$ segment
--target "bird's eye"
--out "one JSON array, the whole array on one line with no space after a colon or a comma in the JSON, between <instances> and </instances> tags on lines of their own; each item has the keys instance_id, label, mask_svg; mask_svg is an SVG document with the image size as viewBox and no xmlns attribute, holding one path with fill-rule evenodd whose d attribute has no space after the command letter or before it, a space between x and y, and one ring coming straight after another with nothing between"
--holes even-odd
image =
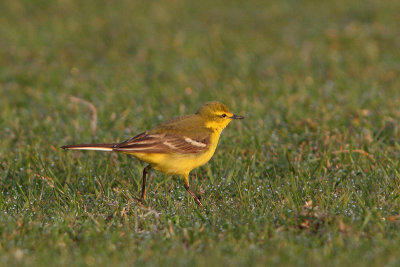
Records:
<instances>
[{"instance_id":1,"label":"bird's eye","mask_svg":"<svg viewBox=\"0 0 400 267\"><path fill-rule=\"evenodd\" d=\"M223 119L224 118L228 116L226 114L222 114Z\"/></svg>"}]
</instances>

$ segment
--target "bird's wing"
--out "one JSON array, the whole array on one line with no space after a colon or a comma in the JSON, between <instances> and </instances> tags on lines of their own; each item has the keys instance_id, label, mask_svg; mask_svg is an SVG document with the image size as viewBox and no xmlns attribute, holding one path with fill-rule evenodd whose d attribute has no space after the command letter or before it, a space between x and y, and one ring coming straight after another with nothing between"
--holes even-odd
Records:
<instances>
[{"instance_id":1,"label":"bird's wing","mask_svg":"<svg viewBox=\"0 0 400 267\"><path fill-rule=\"evenodd\" d=\"M202 135L200 139L199 136L193 137L174 133L174 131L163 133L145 132L140 134L124 142L118 144L113 147L113 150L116 151L128 153L173 153L186 154L203 152L209 147L210 143L210 135Z\"/></svg>"}]
</instances>

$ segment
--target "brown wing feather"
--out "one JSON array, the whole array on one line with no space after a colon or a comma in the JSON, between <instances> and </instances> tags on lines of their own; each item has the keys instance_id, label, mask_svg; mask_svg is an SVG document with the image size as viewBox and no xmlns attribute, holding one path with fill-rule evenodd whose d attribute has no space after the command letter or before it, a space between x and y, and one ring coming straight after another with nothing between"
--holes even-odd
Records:
<instances>
[{"instance_id":1,"label":"brown wing feather","mask_svg":"<svg viewBox=\"0 0 400 267\"><path fill-rule=\"evenodd\" d=\"M201 152L207 149L209 145L209 137L207 137L202 140L196 140L192 138L187 137L183 137L173 134L149 134L146 132L133 137L133 138L121 143L114 146L113 150L128 153L135 153L133 152L142 153L181 153L179 154L197 153Z\"/></svg>"},{"instance_id":2,"label":"brown wing feather","mask_svg":"<svg viewBox=\"0 0 400 267\"><path fill-rule=\"evenodd\" d=\"M142 132L144 133L141 133L137 135L132 138L120 143L114 145L115 148L121 147L127 145L131 144L129 143L133 143L137 140L139 140L147 135L147 132Z\"/></svg>"}]
</instances>

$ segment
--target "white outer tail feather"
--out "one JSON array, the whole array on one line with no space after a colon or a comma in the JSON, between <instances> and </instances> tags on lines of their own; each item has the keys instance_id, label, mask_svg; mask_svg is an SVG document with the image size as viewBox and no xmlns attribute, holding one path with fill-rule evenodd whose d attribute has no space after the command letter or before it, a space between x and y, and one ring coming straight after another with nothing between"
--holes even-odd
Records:
<instances>
[{"instance_id":1,"label":"white outer tail feather","mask_svg":"<svg viewBox=\"0 0 400 267\"><path fill-rule=\"evenodd\" d=\"M71 148L66 148L64 149L73 150L88 150L105 151L113 151L113 149L112 148L104 147L69 147Z\"/></svg>"}]
</instances>

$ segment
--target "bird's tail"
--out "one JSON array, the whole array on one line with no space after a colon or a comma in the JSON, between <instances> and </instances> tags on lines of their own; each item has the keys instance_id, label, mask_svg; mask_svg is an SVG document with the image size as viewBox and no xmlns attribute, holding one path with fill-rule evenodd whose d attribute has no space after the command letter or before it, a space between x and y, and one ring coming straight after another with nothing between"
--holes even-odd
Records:
<instances>
[{"instance_id":1,"label":"bird's tail","mask_svg":"<svg viewBox=\"0 0 400 267\"><path fill-rule=\"evenodd\" d=\"M113 151L113 148L115 144L79 144L75 145L71 145L63 146L60 148L64 149L68 149L85 150L89 150L108 151Z\"/></svg>"}]
</instances>

